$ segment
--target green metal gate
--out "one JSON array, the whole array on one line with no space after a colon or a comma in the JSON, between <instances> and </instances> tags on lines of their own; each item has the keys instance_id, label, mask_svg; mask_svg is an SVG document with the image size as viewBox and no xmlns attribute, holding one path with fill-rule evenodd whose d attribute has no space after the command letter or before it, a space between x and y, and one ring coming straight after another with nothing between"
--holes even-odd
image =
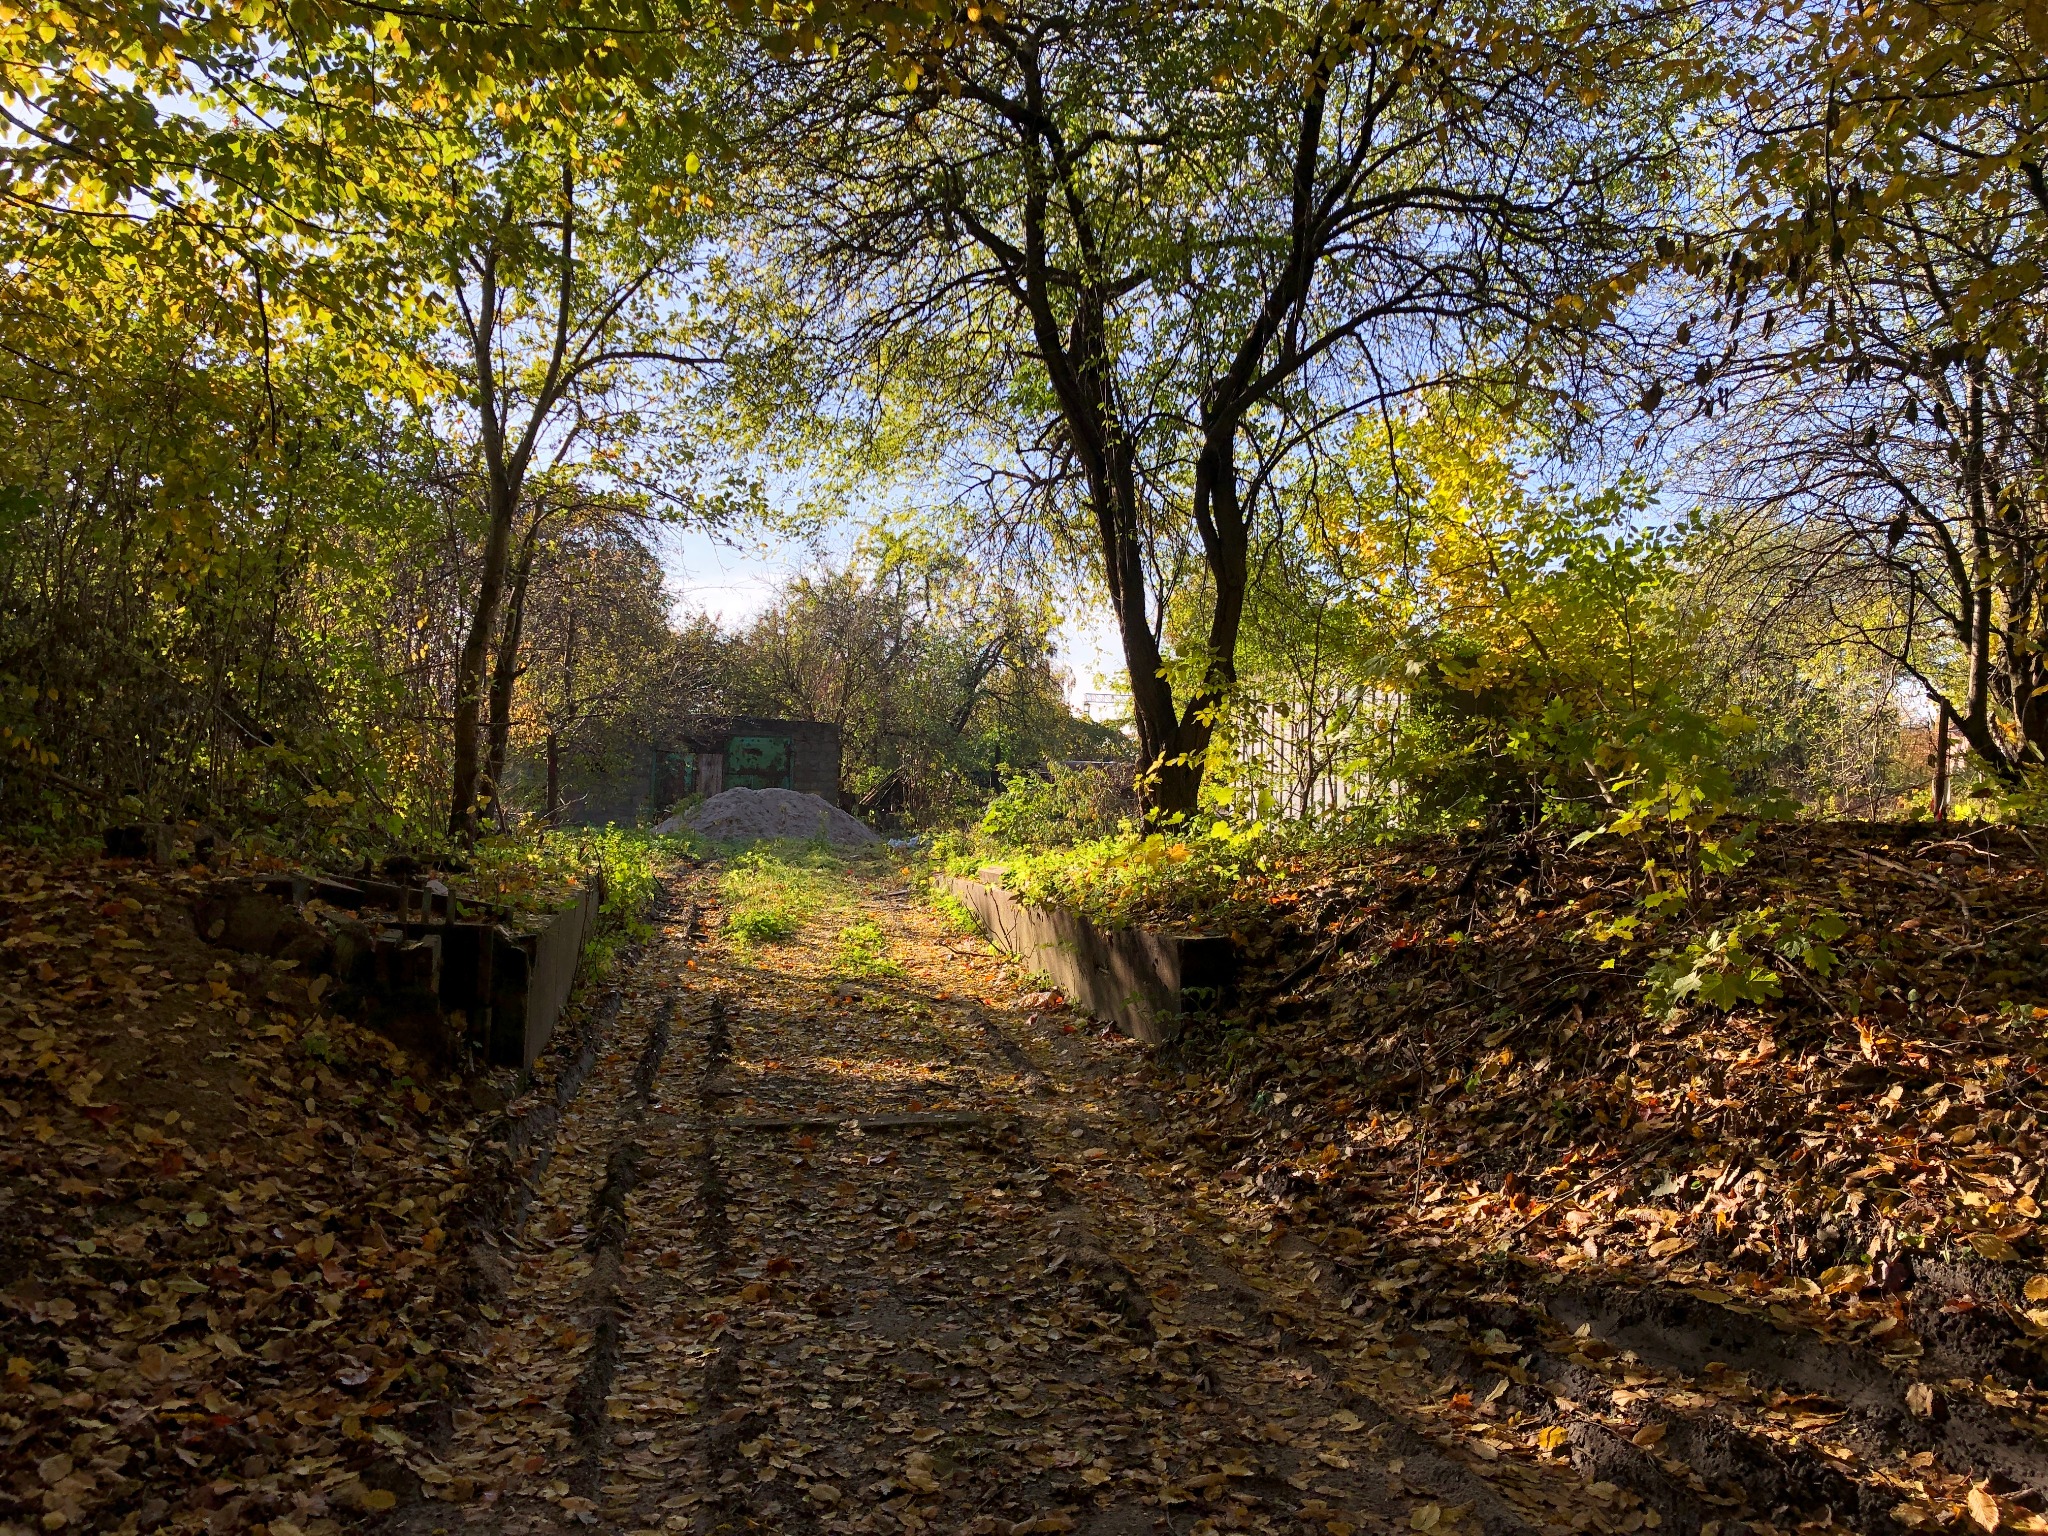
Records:
<instances>
[{"instance_id":1,"label":"green metal gate","mask_svg":"<svg viewBox=\"0 0 2048 1536\"><path fill-rule=\"evenodd\" d=\"M758 789L791 787L791 739L787 737L757 736L734 736L726 747L725 788L744 787Z\"/></svg>"}]
</instances>

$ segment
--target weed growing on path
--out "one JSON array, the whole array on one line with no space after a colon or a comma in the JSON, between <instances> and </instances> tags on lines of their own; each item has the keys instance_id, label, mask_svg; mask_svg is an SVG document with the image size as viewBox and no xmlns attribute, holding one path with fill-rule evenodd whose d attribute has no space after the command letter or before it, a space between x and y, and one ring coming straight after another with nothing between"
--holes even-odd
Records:
<instances>
[{"instance_id":1,"label":"weed growing on path","mask_svg":"<svg viewBox=\"0 0 2048 1536\"><path fill-rule=\"evenodd\" d=\"M837 942L838 948L832 969L837 973L875 977L904 975L904 968L888 956L888 939L880 925L871 919L863 919L849 924L840 930Z\"/></svg>"},{"instance_id":2,"label":"weed growing on path","mask_svg":"<svg viewBox=\"0 0 2048 1536\"><path fill-rule=\"evenodd\" d=\"M758 845L736 854L720 881L720 891L727 908L725 926L737 941L748 947L793 940L808 920L845 905L844 861L821 843L780 842Z\"/></svg>"}]
</instances>

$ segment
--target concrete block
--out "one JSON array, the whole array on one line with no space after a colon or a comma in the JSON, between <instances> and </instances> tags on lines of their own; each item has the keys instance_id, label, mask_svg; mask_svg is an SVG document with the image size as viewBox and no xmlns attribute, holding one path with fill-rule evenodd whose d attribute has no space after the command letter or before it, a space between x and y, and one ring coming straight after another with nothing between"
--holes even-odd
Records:
<instances>
[{"instance_id":1,"label":"concrete block","mask_svg":"<svg viewBox=\"0 0 2048 1536\"><path fill-rule=\"evenodd\" d=\"M161 822L142 822L109 826L103 830L104 851L110 857L144 860L160 865L168 865L173 862L175 851L175 830L170 824Z\"/></svg>"},{"instance_id":2,"label":"concrete block","mask_svg":"<svg viewBox=\"0 0 2048 1536\"><path fill-rule=\"evenodd\" d=\"M550 1039L573 987L583 948L595 927L603 898L602 882L594 877L577 898L537 932L515 935L500 928L493 950L491 973L492 995L489 1059L493 1064L530 1068Z\"/></svg>"},{"instance_id":3,"label":"concrete block","mask_svg":"<svg viewBox=\"0 0 2048 1536\"><path fill-rule=\"evenodd\" d=\"M1213 1008L1224 998L1235 976L1235 950L1228 936L1104 927L1069 909L1025 904L1000 886L989 871L979 881L939 875L934 882L972 910L991 940L1033 970L1047 975L1073 1003L1145 1043L1162 1044L1177 1038L1187 1017Z\"/></svg>"}]
</instances>

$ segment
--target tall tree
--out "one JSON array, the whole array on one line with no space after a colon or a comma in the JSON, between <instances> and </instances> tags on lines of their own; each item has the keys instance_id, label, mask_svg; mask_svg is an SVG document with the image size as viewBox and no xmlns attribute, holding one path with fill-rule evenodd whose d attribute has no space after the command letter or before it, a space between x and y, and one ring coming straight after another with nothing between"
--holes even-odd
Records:
<instances>
[{"instance_id":1,"label":"tall tree","mask_svg":"<svg viewBox=\"0 0 2048 1536\"><path fill-rule=\"evenodd\" d=\"M675 406L688 390L683 376L717 361L694 348L690 312L677 298L693 260L695 152L649 131L631 139L612 126L608 137L551 133L536 143L507 142L450 169L448 195L461 220L440 247L446 264L442 294L458 347L447 362L479 453L486 519L479 573L455 677L449 827L459 835L474 831L490 743L484 711L494 635L505 627L505 689L494 713L503 721L518 647L516 614L505 614L508 585L515 587L514 542L533 475L619 474L629 461L645 470L645 438L652 417ZM659 455L687 446L670 441L653 445Z\"/></svg>"},{"instance_id":2,"label":"tall tree","mask_svg":"<svg viewBox=\"0 0 2048 1536\"><path fill-rule=\"evenodd\" d=\"M857 316L839 336L888 374L916 348L938 346L985 381L966 394L990 433L1022 420L1006 449L1048 524L1079 537L1118 623L1132 691L1149 814L1170 819L1194 809L1217 713L1231 690L1250 559L1274 466L1329 425L1445 371L1511 372L1521 337L1597 291L1674 148L1658 97L1631 84L1638 32L1617 10L1546 31L1509 9L1373 3L1300 21L1229 3L1153 12L1081 1L997 10L917 36L884 27L767 80L788 98L763 207L781 242L803 256L811 313ZM1211 590L1209 630L1189 655L1169 655L1161 629L1176 572L1193 567Z\"/></svg>"},{"instance_id":3,"label":"tall tree","mask_svg":"<svg viewBox=\"0 0 2048 1536\"><path fill-rule=\"evenodd\" d=\"M1669 348L1641 400L1649 415L1687 413L1686 437L1713 472L1702 493L1744 511L1774 536L1757 542L1797 566L1776 588L1802 602L1828 604L1840 629L1874 648L1883 666L1915 679L1993 773L2011 782L2048 761L2048 371L2048 177L2037 14L2005 0L1915 0L1885 7L1823 7L1756 19L1736 82L1742 198L1716 230L1670 254L1693 284L1664 321Z\"/></svg>"}]
</instances>

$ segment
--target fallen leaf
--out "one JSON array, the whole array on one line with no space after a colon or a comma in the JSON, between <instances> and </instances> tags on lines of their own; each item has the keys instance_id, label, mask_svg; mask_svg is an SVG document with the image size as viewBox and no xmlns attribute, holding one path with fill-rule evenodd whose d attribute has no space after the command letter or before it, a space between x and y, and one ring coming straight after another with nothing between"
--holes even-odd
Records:
<instances>
[{"instance_id":1,"label":"fallen leaf","mask_svg":"<svg viewBox=\"0 0 2048 1536\"><path fill-rule=\"evenodd\" d=\"M1994 1233L1980 1231L1969 1233L1966 1240L1980 1257L1989 1261L2006 1262L2014 1261L2020 1258L2019 1252L2010 1242Z\"/></svg>"},{"instance_id":2,"label":"fallen leaf","mask_svg":"<svg viewBox=\"0 0 2048 1536\"><path fill-rule=\"evenodd\" d=\"M1986 1485L1981 1483L1972 1486L1965 1501L1970 1518L1985 1531L1994 1532L2000 1528L2002 1517L1999 1502Z\"/></svg>"}]
</instances>

